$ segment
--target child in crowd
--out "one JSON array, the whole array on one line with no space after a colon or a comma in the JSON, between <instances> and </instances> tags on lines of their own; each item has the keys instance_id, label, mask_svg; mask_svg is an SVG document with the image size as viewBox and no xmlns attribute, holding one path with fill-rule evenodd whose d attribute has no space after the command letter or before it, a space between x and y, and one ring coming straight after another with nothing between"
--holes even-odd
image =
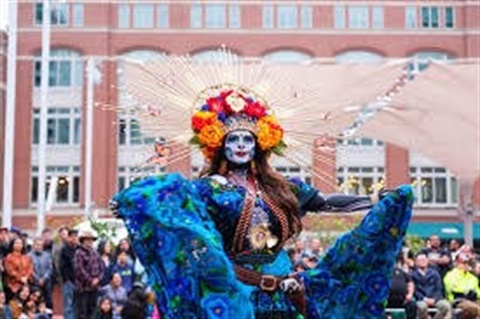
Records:
<instances>
[{"instance_id":1,"label":"child in crowd","mask_svg":"<svg viewBox=\"0 0 480 319\"><path fill-rule=\"evenodd\" d=\"M94 315L94 319L113 319L113 311L112 302L109 297L105 296L100 298L98 305L98 307Z\"/></svg>"},{"instance_id":2,"label":"child in crowd","mask_svg":"<svg viewBox=\"0 0 480 319\"><path fill-rule=\"evenodd\" d=\"M29 297L30 293L30 289L28 285L23 285L15 296L10 300L9 305L11 309L13 319L19 319L21 315L24 311L24 305L27 301Z\"/></svg>"},{"instance_id":3,"label":"child in crowd","mask_svg":"<svg viewBox=\"0 0 480 319\"><path fill-rule=\"evenodd\" d=\"M130 261L127 252L123 250L119 250L117 257L117 262L113 268L112 273L119 273L121 277L122 285L125 289L128 294L132 290L135 279L134 267L133 262Z\"/></svg>"},{"instance_id":4,"label":"child in crowd","mask_svg":"<svg viewBox=\"0 0 480 319\"><path fill-rule=\"evenodd\" d=\"M12 313L10 308L9 305L6 304L6 297L4 292L2 291L0 291L0 318L3 319L12 319Z\"/></svg>"}]
</instances>

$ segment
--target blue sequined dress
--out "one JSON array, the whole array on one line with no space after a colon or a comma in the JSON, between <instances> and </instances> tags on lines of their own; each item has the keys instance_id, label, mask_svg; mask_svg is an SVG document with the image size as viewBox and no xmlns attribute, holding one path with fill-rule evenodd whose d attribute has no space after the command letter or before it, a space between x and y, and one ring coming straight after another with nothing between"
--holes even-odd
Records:
<instances>
[{"instance_id":1,"label":"blue sequined dress","mask_svg":"<svg viewBox=\"0 0 480 319\"><path fill-rule=\"evenodd\" d=\"M255 198L254 212L244 250L233 255L228 252L245 199L246 190L217 178L206 178L190 181L176 173L144 179L116 195L114 199L118 213L124 220L129 231L134 249L153 280L157 303L164 318L299 318L303 317L281 290L265 292L256 287L244 284L236 279L233 263L268 275L285 276L292 273L292 265L285 251L275 247L280 225L269 208L261 198ZM388 293L395 260L410 219L413 196L410 186L403 186L386 196L371 209L358 227L340 237L320 261L317 268L301 274L307 296L308 318L381 318ZM292 189L299 199L302 215L307 205L319 192L301 181L292 181Z\"/></svg>"}]
</instances>

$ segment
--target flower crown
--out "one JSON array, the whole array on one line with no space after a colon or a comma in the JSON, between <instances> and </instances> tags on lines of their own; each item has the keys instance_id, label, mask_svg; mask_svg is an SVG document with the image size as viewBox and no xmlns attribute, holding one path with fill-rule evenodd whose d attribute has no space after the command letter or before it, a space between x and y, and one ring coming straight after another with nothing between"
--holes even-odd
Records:
<instances>
[{"instance_id":1,"label":"flower crown","mask_svg":"<svg viewBox=\"0 0 480 319\"><path fill-rule=\"evenodd\" d=\"M242 87L238 87L231 85L223 85L214 87L208 88L201 93L195 102L195 106L199 105L193 115L191 120L191 124L194 134L191 143L197 145L201 148L203 154L207 159L211 160L216 152L221 146L224 138L227 134L235 130L243 129L252 132L257 138L257 142L260 149L281 155L286 145L283 141L283 130L274 115L270 114L265 102L254 93Z\"/></svg>"}]
</instances>

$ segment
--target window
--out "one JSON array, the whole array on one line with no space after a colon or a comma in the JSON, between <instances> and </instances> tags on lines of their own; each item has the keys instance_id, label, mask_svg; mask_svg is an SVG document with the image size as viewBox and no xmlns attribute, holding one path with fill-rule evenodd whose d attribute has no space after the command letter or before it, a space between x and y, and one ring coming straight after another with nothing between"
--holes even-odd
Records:
<instances>
[{"instance_id":1,"label":"window","mask_svg":"<svg viewBox=\"0 0 480 319\"><path fill-rule=\"evenodd\" d=\"M118 192L130 186L137 181L146 178L150 176L157 175L166 172L166 168L164 167L153 166L145 167L130 167L120 166L118 169L118 181L117 179Z\"/></svg>"},{"instance_id":2,"label":"window","mask_svg":"<svg viewBox=\"0 0 480 319\"><path fill-rule=\"evenodd\" d=\"M417 8L413 6L407 6L405 9L405 27L409 29L413 29L417 28L417 12L416 10Z\"/></svg>"},{"instance_id":3,"label":"window","mask_svg":"<svg viewBox=\"0 0 480 319\"><path fill-rule=\"evenodd\" d=\"M436 60L440 61L444 60L444 61L449 59L449 58L448 54L440 52L431 52L425 51L427 52L419 52L414 55L412 61L408 66L409 71L411 77L421 71L425 70L428 66L431 60Z\"/></svg>"},{"instance_id":4,"label":"window","mask_svg":"<svg viewBox=\"0 0 480 319\"><path fill-rule=\"evenodd\" d=\"M82 86L83 78L83 63L79 54L74 51L68 50L52 50L50 54L51 56L49 63L49 86L54 87L75 87ZM34 63L34 86L39 87L41 83L41 65L40 56L36 56Z\"/></svg>"},{"instance_id":5,"label":"window","mask_svg":"<svg viewBox=\"0 0 480 319\"><path fill-rule=\"evenodd\" d=\"M54 176L56 179L56 195L55 202L59 204L74 204L79 203L80 183L80 170L79 166L46 166L46 191L45 196L47 196ZM31 202L35 204L38 200L38 166L32 166L31 189Z\"/></svg>"},{"instance_id":6,"label":"window","mask_svg":"<svg viewBox=\"0 0 480 319\"><path fill-rule=\"evenodd\" d=\"M267 61L274 62L293 63L297 63L308 62L312 60L312 56L309 55L300 51L290 50L280 50L272 52L271 52L267 54L262 57Z\"/></svg>"},{"instance_id":7,"label":"window","mask_svg":"<svg viewBox=\"0 0 480 319\"><path fill-rule=\"evenodd\" d=\"M270 29L274 27L274 6L271 4L265 4L264 6L263 4L262 21L263 28Z\"/></svg>"},{"instance_id":8,"label":"window","mask_svg":"<svg viewBox=\"0 0 480 319\"><path fill-rule=\"evenodd\" d=\"M119 132L118 130L119 145L132 145L153 144L154 142L154 138L141 136L142 134L139 122L135 119L126 117L120 117L119 120Z\"/></svg>"},{"instance_id":9,"label":"window","mask_svg":"<svg viewBox=\"0 0 480 319\"><path fill-rule=\"evenodd\" d=\"M154 6L151 4L136 4L134 5L134 9L133 24L134 28L153 28L154 26Z\"/></svg>"},{"instance_id":10,"label":"window","mask_svg":"<svg viewBox=\"0 0 480 319\"><path fill-rule=\"evenodd\" d=\"M157 5L157 27L160 28L168 28L169 26L169 8L167 4L161 4Z\"/></svg>"},{"instance_id":11,"label":"window","mask_svg":"<svg viewBox=\"0 0 480 319\"><path fill-rule=\"evenodd\" d=\"M338 5L334 7L334 24L335 28L339 29L343 29L346 28L346 23L345 16L346 10L345 6L341 5Z\"/></svg>"},{"instance_id":12,"label":"window","mask_svg":"<svg viewBox=\"0 0 480 319\"><path fill-rule=\"evenodd\" d=\"M205 27L208 28L225 28L226 26L226 14L225 5L219 4L206 4L205 7L205 15L206 13L205 22Z\"/></svg>"},{"instance_id":13,"label":"window","mask_svg":"<svg viewBox=\"0 0 480 319\"><path fill-rule=\"evenodd\" d=\"M439 26L439 8L437 7L422 7L422 27L427 28L438 28Z\"/></svg>"},{"instance_id":14,"label":"window","mask_svg":"<svg viewBox=\"0 0 480 319\"><path fill-rule=\"evenodd\" d=\"M301 27L307 29L313 28L313 15L312 6L310 5L302 5L301 8Z\"/></svg>"},{"instance_id":15,"label":"window","mask_svg":"<svg viewBox=\"0 0 480 319\"><path fill-rule=\"evenodd\" d=\"M278 28L285 29L292 29L297 27L297 6L295 5L278 5L277 10L277 18Z\"/></svg>"},{"instance_id":16,"label":"window","mask_svg":"<svg viewBox=\"0 0 480 319\"><path fill-rule=\"evenodd\" d=\"M458 201L458 192L456 179L444 168L440 167L410 167L411 177L411 181L414 186L416 205L423 206L456 206Z\"/></svg>"},{"instance_id":17,"label":"window","mask_svg":"<svg viewBox=\"0 0 480 319\"><path fill-rule=\"evenodd\" d=\"M57 2L59 3L52 2L50 5L50 21L52 26L64 26L68 25L68 3ZM43 3L38 1L35 5L35 24L40 25L43 21Z\"/></svg>"},{"instance_id":18,"label":"window","mask_svg":"<svg viewBox=\"0 0 480 319\"><path fill-rule=\"evenodd\" d=\"M198 3L194 3L196 4L192 4L190 10L190 22L191 28L201 28L202 26L203 15L202 10L202 5Z\"/></svg>"},{"instance_id":19,"label":"window","mask_svg":"<svg viewBox=\"0 0 480 319\"><path fill-rule=\"evenodd\" d=\"M337 170L337 181L339 190L347 194L358 195L365 195L374 193L376 187L378 187L384 183L384 167L339 167Z\"/></svg>"},{"instance_id":20,"label":"window","mask_svg":"<svg viewBox=\"0 0 480 319\"><path fill-rule=\"evenodd\" d=\"M383 61L383 56L369 51L357 50L350 50L339 54L335 56L335 61L338 63L379 63Z\"/></svg>"},{"instance_id":21,"label":"window","mask_svg":"<svg viewBox=\"0 0 480 319\"><path fill-rule=\"evenodd\" d=\"M349 22L349 28L356 29L365 29L369 28L369 8L366 6L349 6L348 10Z\"/></svg>"},{"instance_id":22,"label":"window","mask_svg":"<svg viewBox=\"0 0 480 319\"><path fill-rule=\"evenodd\" d=\"M76 145L80 144L81 132L81 117L80 108L49 108L47 111L47 145ZM39 144L40 124L40 108L33 108L33 117L32 144Z\"/></svg>"},{"instance_id":23,"label":"window","mask_svg":"<svg viewBox=\"0 0 480 319\"><path fill-rule=\"evenodd\" d=\"M73 18L72 25L76 27L78 27L83 26L84 22L84 8L83 4L78 3L74 3L72 6L73 6Z\"/></svg>"},{"instance_id":24,"label":"window","mask_svg":"<svg viewBox=\"0 0 480 319\"><path fill-rule=\"evenodd\" d=\"M375 29L380 29L384 28L384 8L381 6L373 6L372 11L372 27Z\"/></svg>"},{"instance_id":25,"label":"window","mask_svg":"<svg viewBox=\"0 0 480 319\"><path fill-rule=\"evenodd\" d=\"M444 22L444 26L447 28L453 28L455 23L454 11L453 7L445 7Z\"/></svg>"},{"instance_id":26,"label":"window","mask_svg":"<svg viewBox=\"0 0 480 319\"><path fill-rule=\"evenodd\" d=\"M239 4L233 3L229 3L229 28L235 29L241 27L241 8Z\"/></svg>"},{"instance_id":27,"label":"window","mask_svg":"<svg viewBox=\"0 0 480 319\"><path fill-rule=\"evenodd\" d=\"M235 55L232 51L214 50L203 50L192 55L192 57L195 61L200 62L209 63L207 62L226 61L230 61L234 60L235 61L240 58L236 53Z\"/></svg>"},{"instance_id":28,"label":"window","mask_svg":"<svg viewBox=\"0 0 480 319\"><path fill-rule=\"evenodd\" d=\"M129 28L130 26L130 5L128 4L119 4L118 9L118 27L121 28Z\"/></svg>"}]
</instances>

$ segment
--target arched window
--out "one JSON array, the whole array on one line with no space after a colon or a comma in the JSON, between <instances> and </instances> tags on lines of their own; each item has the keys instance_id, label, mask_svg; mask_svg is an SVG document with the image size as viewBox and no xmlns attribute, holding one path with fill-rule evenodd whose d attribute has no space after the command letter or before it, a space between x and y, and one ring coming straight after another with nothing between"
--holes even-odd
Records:
<instances>
[{"instance_id":1,"label":"arched window","mask_svg":"<svg viewBox=\"0 0 480 319\"><path fill-rule=\"evenodd\" d=\"M128 95L121 88L125 82L123 75L124 63L127 61L143 62L158 61L164 59L167 55L166 53L152 50L134 50L125 53L120 56L118 62L118 85L120 89L118 90L119 98L119 105L126 105L130 103ZM118 141L119 145L135 145L150 144L154 142L154 138L142 136L141 130L139 122L128 114L119 114Z\"/></svg>"},{"instance_id":2,"label":"arched window","mask_svg":"<svg viewBox=\"0 0 480 319\"><path fill-rule=\"evenodd\" d=\"M63 49L54 49L50 51L49 68L49 86L54 87L73 87L82 86L83 80L83 63L81 55L77 52L73 50ZM39 87L41 82L41 54L36 54L34 61L34 83L35 87Z\"/></svg>"},{"instance_id":3,"label":"arched window","mask_svg":"<svg viewBox=\"0 0 480 319\"><path fill-rule=\"evenodd\" d=\"M415 74L426 69L432 60L441 61L445 61L452 58L446 53L438 51L421 51L416 53L411 56L412 60L409 66L409 70L411 74Z\"/></svg>"},{"instance_id":4,"label":"arched window","mask_svg":"<svg viewBox=\"0 0 480 319\"><path fill-rule=\"evenodd\" d=\"M383 56L369 51L359 50L349 50L351 51L346 51L339 54L335 56L336 63L378 63L383 61Z\"/></svg>"},{"instance_id":5,"label":"arched window","mask_svg":"<svg viewBox=\"0 0 480 319\"><path fill-rule=\"evenodd\" d=\"M205 50L197 52L191 55L194 60L198 62L206 63L210 62L227 61L234 61L239 59L241 57L237 54L231 51L220 49L214 49L212 50Z\"/></svg>"},{"instance_id":6,"label":"arched window","mask_svg":"<svg viewBox=\"0 0 480 319\"><path fill-rule=\"evenodd\" d=\"M278 50L269 53L263 56L263 59L270 62L291 63L307 63L311 61L313 57L310 55L301 51L293 50Z\"/></svg>"}]
</instances>

